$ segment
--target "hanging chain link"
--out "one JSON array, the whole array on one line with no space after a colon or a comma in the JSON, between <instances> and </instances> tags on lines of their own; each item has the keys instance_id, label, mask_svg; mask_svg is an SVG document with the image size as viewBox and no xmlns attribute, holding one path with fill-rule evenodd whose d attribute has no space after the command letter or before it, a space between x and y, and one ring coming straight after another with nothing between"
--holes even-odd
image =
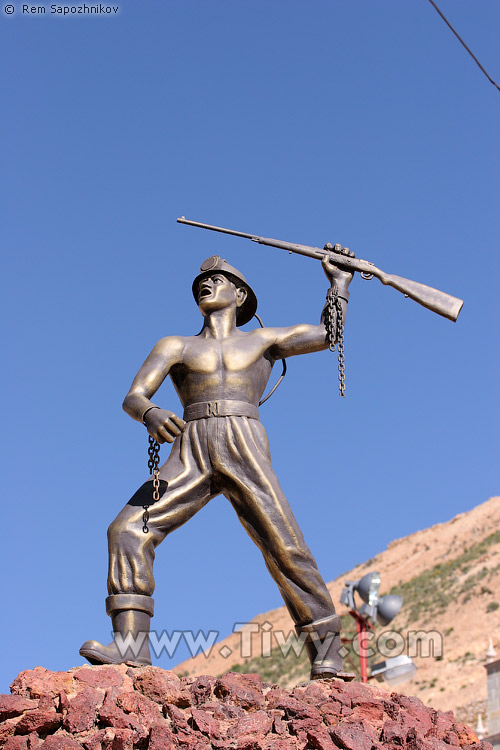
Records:
<instances>
[{"instance_id":1,"label":"hanging chain link","mask_svg":"<svg viewBox=\"0 0 500 750\"><path fill-rule=\"evenodd\" d=\"M337 347L338 353L338 364L339 392L341 397L345 397L345 362L344 339L343 310L335 281L327 293L327 302L325 318L325 325L327 332L329 347L330 351L334 352Z\"/></svg>"},{"instance_id":2,"label":"hanging chain link","mask_svg":"<svg viewBox=\"0 0 500 750\"><path fill-rule=\"evenodd\" d=\"M160 483L159 476L159 458L160 444L151 436L149 436L149 441L148 454L149 458L148 463L148 467L153 478L153 485L152 502L154 503L158 501L160 497L159 492ZM148 527L149 515L149 505L143 505L144 510L143 517L143 525L142 530L146 535L149 531Z\"/></svg>"}]
</instances>

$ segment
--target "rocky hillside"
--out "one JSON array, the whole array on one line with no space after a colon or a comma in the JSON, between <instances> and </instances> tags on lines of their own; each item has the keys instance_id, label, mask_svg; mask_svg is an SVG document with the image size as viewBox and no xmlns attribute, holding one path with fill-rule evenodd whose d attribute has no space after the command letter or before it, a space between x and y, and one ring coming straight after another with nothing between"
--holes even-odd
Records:
<instances>
[{"instance_id":1,"label":"rocky hillside","mask_svg":"<svg viewBox=\"0 0 500 750\"><path fill-rule=\"evenodd\" d=\"M419 669L413 679L400 687L406 694L417 696L426 704L444 710L453 709L461 719L474 723L479 710L485 714L486 682L484 664L489 637L500 655L500 497L495 497L469 512L461 514L450 520L393 542L377 556L343 575L328 585L334 601L338 604L345 579L358 579L369 571L378 571L382 578L382 593L398 593L404 597L403 608L389 628L376 628L376 638L391 627L400 632L407 644L409 630L434 631L434 655L413 658ZM258 616L254 620L260 627L260 631L252 634L252 659L241 655L242 634L235 633L214 647L208 659L201 655L179 665L174 671L185 675L220 674L230 669L258 673L265 679L277 682L283 687L292 687L307 678L307 660L295 656L292 650L285 659L276 642L276 632L287 634L293 629L287 610L283 607ZM266 645L271 637L273 650L262 655L262 644ZM348 615L343 618L345 633L354 623ZM383 661L384 657L379 655L373 661ZM339 611L346 614L341 605Z\"/></svg>"},{"instance_id":2,"label":"rocky hillside","mask_svg":"<svg viewBox=\"0 0 500 750\"><path fill-rule=\"evenodd\" d=\"M478 741L474 732L464 725L456 722L451 712L443 713L426 707L417 699L385 691L373 686L334 680L309 683L289 691L262 681L257 674L226 673L219 678L204 676L180 679L174 674L157 667L132 668L121 665L76 668L65 672L51 672L41 667L21 673L11 686L12 695L0 695L0 748L7 750L168 750L187 750L331 750L399 750L404 747L408 750L491 750L491 744Z\"/></svg>"}]
</instances>

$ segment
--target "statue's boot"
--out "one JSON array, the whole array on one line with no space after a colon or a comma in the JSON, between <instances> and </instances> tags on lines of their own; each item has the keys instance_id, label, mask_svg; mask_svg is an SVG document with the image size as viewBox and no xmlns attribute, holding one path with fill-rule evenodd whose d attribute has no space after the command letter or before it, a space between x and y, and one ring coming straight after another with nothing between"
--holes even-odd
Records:
<instances>
[{"instance_id":1,"label":"statue's boot","mask_svg":"<svg viewBox=\"0 0 500 750\"><path fill-rule=\"evenodd\" d=\"M104 645L94 640L86 641L78 652L94 665L127 663L133 665L151 665L149 642L150 621L154 611L154 600L148 596L129 594L110 595L106 600L106 612L111 616L114 636L113 640L109 645Z\"/></svg>"},{"instance_id":2,"label":"statue's boot","mask_svg":"<svg viewBox=\"0 0 500 750\"><path fill-rule=\"evenodd\" d=\"M343 671L341 651L342 646L340 634L341 626L341 619L339 615L335 614L302 626L296 626L296 630L300 638L302 633L306 634L305 645L311 664L310 680L319 679L337 678L346 681L354 680L356 674Z\"/></svg>"}]
</instances>

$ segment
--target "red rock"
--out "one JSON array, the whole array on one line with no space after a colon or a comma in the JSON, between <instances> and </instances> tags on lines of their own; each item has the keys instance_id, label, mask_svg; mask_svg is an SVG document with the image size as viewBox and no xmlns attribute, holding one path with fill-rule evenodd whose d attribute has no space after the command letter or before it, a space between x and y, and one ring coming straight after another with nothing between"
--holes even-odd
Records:
<instances>
[{"instance_id":1,"label":"red rock","mask_svg":"<svg viewBox=\"0 0 500 750\"><path fill-rule=\"evenodd\" d=\"M445 732L442 738L445 742L452 746L460 747L460 743L459 736L455 733L457 732L450 731L446 732Z\"/></svg>"},{"instance_id":2,"label":"red rock","mask_svg":"<svg viewBox=\"0 0 500 750\"><path fill-rule=\"evenodd\" d=\"M265 750L296 750L297 745L294 738L274 738L274 736L266 738Z\"/></svg>"},{"instance_id":3,"label":"red rock","mask_svg":"<svg viewBox=\"0 0 500 750\"><path fill-rule=\"evenodd\" d=\"M372 750L372 741L370 738L354 725L348 725L343 723L335 727L330 729L330 735L332 739L337 746L346 750Z\"/></svg>"},{"instance_id":4,"label":"red rock","mask_svg":"<svg viewBox=\"0 0 500 750\"><path fill-rule=\"evenodd\" d=\"M221 738L212 737L210 741L211 747L215 750L233 750L234 744L229 740Z\"/></svg>"},{"instance_id":5,"label":"red rock","mask_svg":"<svg viewBox=\"0 0 500 750\"><path fill-rule=\"evenodd\" d=\"M40 734L45 734L53 731L60 727L62 720L62 716L54 711L42 711L35 709L23 715L16 726L16 734L28 734L32 732Z\"/></svg>"},{"instance_id":6,"label":"red rock","mask_svg":"<svg viewBox=\"0 0 500 750\"><path fill-rule=\"evenodd\" d=\"M216 702L212 704L205 704L204 709L213 708L214 714L214 718L221 722L234 723L242 716L246 713L243 708L231 704Z\"/></svg>"},{"instance_id":7,"label":"red rock","mask_svg":"<svg viewBox=\"0 0 500 750\"><path fill-rule=\"evenodd\" d=\"M24 711L38 707L38 701L28 699L18 695L0 694L0 722L12 717L21 715Z\"/></svg>"},{"instance_id":8,"label":"red rock","mask_svg":"<svg viewBox=\"0 0 500 750\"><path fill-rule=\"evenodd\" d=\"M34 669L21 672L11 685L11 691L13 694L20 695L31 698L39 698L43 696L56 697L61 690L70 694L73 690L74 679L71 672L52 672L42 667L35 667Z\"/></svg>"},{"instance_id":9,"label":"red rock","mask_svg":"<svg viewBox=\"0 0 500 750\"><path fill-rule=\"evenodd\" d=\"M0 748L2 743L4 742L10 737L14 735L16 724L17 726L17 719L8 719L0 724Z\"/></svg>"},{"instance_id":10,"label":"red rock","mask_svg":"<svg viewBox=\"0 0 500 750\"><path fill-rule=\"evenodd\" d=\"M451 746L436 737L429 737L425 738L418 734L416 730L409 730L405 747L409 750L461 750L455 746Z\"/></svg>"},{"instance_id":11,"label":"red rock","mask_svg":"<svg viewBox=\"0 0 500 750\"><path fill-rule=\"evenodd\" d=\"M190 687L190 691L194 705L198 706L203 704L210 700L212 696L212 693L216 683L216 679L210 676L202 675L195 680Z\"/></svg>"},{"instance_id":12,"label":"red rock","mask_svg":"<svg viewBox=\"0 0 500 750\"><path fill-rule=\"evenodd\" d=\"M265 746L265 738L262 736L257 736L253 734L248 735L244 735L237 738L235 746L237 750L264 750Z\"/></svg>"},{"instance_id":13,"label":"red rock","mask_svg":"<svg viewBox=\"0 0 500 750\"><path fill-rule=\"evenodd\" d=\"M264 706L265 700L261 690L261 680L259 675L247 674L242 674L233 672L229 672L217 680L214 692L216 696L226 701L242 707L246 710L256 710Z\"/></svg>"},{"instance_id":14,"label":"red rock","mask_svg":"<svg viewBox=\"0 0 500 750\"><path fill-rule=\"evenodd\" d=\"M335 746L330 737L328 732L320 727L307 729L306 734L308 743L308 747L315 750L335 750Z\"/></svg>"},{"instance_id":15,"label":"red rock","mask_svg":"<svg viewBox=\"0 0 500 750\"><path fill-rule=\"evenodd\" d=\"M362 719L357 719L354 713L341 723L342 725L352 727L360 731L364 734L374 743L378 741L381 733L379 727L372 725L369 721Z\"/></svg>"},{"instance_id":16,"label":"red rock","mask_svg":"<svg viewBox=\"0 0 500 750\"><path fill-rule=\"evenodd\" d=\"M110 750L133 750L134 746L135 733L129 729L124 728L120 729L114 729L115 734Z\"/></svg>"},{"instance_id":17,"label":"red rock","mask_svg":"<svg viewBox=\"0 0 500 750\"><path fill-rule=\"evenodd\" d=\"M287 733L287 727L283 720L283 712L277 709L273 709L268 712L271 717L273 721L273 732L279 735L283 735Z\"/></svg>"},{"instance_id":18,"label":"red rock","mask_svg":"<svg viewBox=\"0 0 500 750\"><path fill-rule=\"evenodd\" d=\"M180 748L189 748L189 750L211 750L212 746L208 739L202 736L198 735L192 730L180 729L175 736L176 740Z\"/></svg>"},{"instance_id":19,"label":"red rock","mask_svg":"<svg viewBox=\"0 0 500 750\"><path fill-rule=\"evenodd\" d=\"M59 697L59 703L56 707L59 711L63 711L68 709L70 705L70 701L66 693L60 690L59 694L58 699Z\"/></svg>"},{"instance_id":20,"label":"red rock","mask_svg":"<svg viewBox=\"0 0 500 750\"><path fill-rule=\"evenodd\" d=\"M103 665L101 666L94 666L82 667L75 670L74 675L74 679L88 687L99 688L106 690L112 687L122 687L127 677L126 673L127 669L126 665Z\"/></svg>"},{"instance_id":21,"label":"red rock","mask_svg":"<svg viewBox=\"0 0 500 750\"><path fill-rule=\"evenodd\" d=\"M451 728L455 723L455 719L453 711L441 712L433 710L431 714L433 724L433 728L437 730L436 736L445 732Z\"/></svg>"},{"instance_id":22,"label":"red rock","mask_svg":"<svg viewBox=\"0 0 500 750\"><path fill-rule=\"evenodd\" d=\"M144 738L148 736L149 730L143 727L137 718L131 715L126 713L116 705L116 693L111 689L107 694L103 704L98 711L98 715L102 723L115 729L130 729L135 731L139 737Z\"/></svg>"},{"instance_id":23,"label":"red rock","mask_svg":"<svg viewBox=\"0 0 500 750\"><path fill-rule=\"evenodd\" d=\"M417 698L393 693L391 697L403 710L404 717L403 722L406 727L416 726L424 736L430 730L433 725L432 719L434 710L426 706Z\"/></svg>"},{"instance_id":24,"label":"red rock","mask_svg":"<svg viewBox=\"0 0 500 750\"><path fill-rule=\"evenodd\" d=\"M87 736L83 739L81 741L85 750L109 750L112 746L115 736L115 732L112 728L108 727L107 728L96 731Z\"/></svg>"},{"instance_id":25,"label":"red rock","mask_svg":"<svg viewBox=\"0 0 500 750\"><path fill-rule=\"evenodd\" d=\"M69 703L66 715L63 721L63 728L72 734L80 733L91 729L95 723L97 708L102 704L104 696L102 692L90 687L88 687L74 697Z\"/></svg>"},{"instance_id":26,"label":"red rock","mask_svg":"<svg viewBox=\"0 0 500 750\"><path fill-rule=\"evenodd\" d=\"M202 733L207 735L210 737L220 737L221 735L219 728L219 723L209 711L193 707L191 710L194 726L196 728Z\"/></svg>"},{"instance_id":27,"label":"red rock","mask_svg":"<svg viewBox=\"0 0 500 750\"><path fill-rule=\"evenodd\" d=\"M44 750L82 750L83 745L68 734L63 732L48 737L42 744L41 747Z\"/></svg>"},{"instance_id":28,"label":"red rock","mask_svg":"<svg viewBox=\"0 0 500 750\"><path fill-rule=\"evenodd\" d=\"M209 750L404 750L492 750L487 742L479 742L471 728L456 722L451 712L441 713L425 706L417 699L395 694L390 695L370 685L321 680L299 686L291 691L267 684L263 691L260 676L229 673L217 679L209 676L182 679L157 667L132 668L119 666L81 667L65 673L51 672L40 667L20 674L13 684L13 695L0 697L0 747L9 750L70 750L80 748L87 750Z\"/></svg>"},{"instance_id":29,"label":"red rock","mask_svg":"<svg viewBox=\"0 0 500 750\"><path fill-rule=\"evenodd\" d=\"M339 713L335 712L328 707L330 706L323 704L320 709L323 721L327 728L337 726L340 722L340 718Z\"/></svg>"},{"instance_id":30,"label":"red rock","mask_svg":"<svg viewBox=\"0 0 500 750\"><path fill-rule=\"evenodd\" d=\"M230 738L237 738L245 735L258 734L264 736L271 731L273 724L273 719L265 711L259 710L245 715L240 718L237 723L228 730L227 735Z\"/></svg>"},{"instance_id":31,"label":"red rock","mask_svg":"<svg viewBox=\"0 0 500 750\"><path fill-rule=\"evenodd\" d=\"M187 720L191 717L191 709L187 712L183 711L177 707L172 705L167 705L165 708L166 715L170 718L173 728L178 729L184 729L189 730L190 728Z\"/></svg>"},{"instance_id":32,"label":"red rock","mask_svg":"<svg viewBox=\"0 0 500 750\"><path fill-rule=\"evenodd\" d=\"M43 742L38 736L36 733L30 733L27 737L27 742L29 750L37 750L42 747Z\"/></svg>"},{"instance_id":33,"label":"red rock","mask_svg":"<svg viewBox=\"0 0 500 750\"><path fill-rule=\"evenodd\" d=\"M178 747L173 734L169 728L166 725L160 726L159 725L152 728L149 743L148 750L176 750Z\"/></svg>"},{"instance_id":34,"label":"red rock","mask_svg":"<svg viewBox=\"0 0 500 750\"><path fill-rule=\"evenodd\" d=\"M393 720L397 720L401 710L399 706L390 700L386 700L382 701L384 712L389 718Z\"/></svg>"},{"instance_id":35,"label":"red rock","mask_svg":"<svg viewBox=\"0 0 500 750\"><path fill-rule=\"evenodd\" d=\"M271 703L279 701L280 699L284 699L290 696L290 692L283 689L277 686L274 686L267 692L265 698L267 703L271 704Z\"/></svg>"},{"instance_id":36,"label":"red rock","mask_svg":"<svg viewBox=\"0 0 500 750\"><path fill-rule=\"evenodd\" d=\"M458 723L454 723L450 729L458 736L461 746L471 745L478 742L477 736L473 730L469 727L464 724Z\"/></svg>"},{"instance_id":37,"label":"red rock","mask_svg":"<svg viewBox=\"0 0 500 750\"><path fill-rule=\"evenodd\" d=\"M117 699L117 705L128 714L134 714L140 722L141 726L145 727L149 730L153 726L164 721L164 717L158 704L137 692L127 692L119 695Z\"/></svg>"},{"instance_id":38,"label":"red rock","mask_svg":"<svg viewBox=\"0 0 500 750\"><path fill-rule=\"evenodd\" d=\"M341 693L346 694L351 700L351 705L356 705L359 701L374 700L374 696L379 694L378 690L372 686L361 682L345 682L337 680L331 680L329 683L332 697Z\"/></svg>"},{"instance_id":39,"label":"red rock","mask_svg":"<svg viewBox=\"0 0 500 750\"><path fill-rule=\"evenodd\" d=\"M288 697L277 696L268 701L269 707L283 710L286 718L294 718L311 719L317 722L321 723L321 715L318 709L302 702L290 696Z\"/></svg>"},{"instance_id":40,"label":"red rock","mask_svg":"<svg viewBox=\"0 0 500 750\"><path fill-rule=\"evenodd\" d=\"M350 683L342 683L336 680L332 680L330 684L328 685L330 693L330 699L335 700L346 706L350 708L352 704L351 695L346 691L345 686Z\"/></svg>"},{"instance_id":41,"label":"red rock","mask_svg":"<svg viewBox=\"0 0 500 750\"><path fill-rule=\"evenodd\" d=\"M328 683L323 680L315 680L304 686L300 686L293 689L292 696L297 699L303 701L312 705L319 706L330 699L330 691Z\"/></svg>"},{"instance_id":42,"label":"red rock","mask_svg":"<svg viewBox=\"0 0 500 750\"><path fill-rule=\"evenodd\" d=\"M191 696L188 687L172 672L166 671L158 667L148 666L147 667L134 669L133 680L134 688L153 701L162 705L171 704L182 708L190 705L191 701Z\"/></svg>"},{"instance_id":43,"label":"red rock","mask_svg":"<svg viewBox=\"0 0 500 750\"><path fill-rule=\"evenodd\" d=\"M403 746L406 740L407 731L400 722L392 720L387 720L384 724L381 739L385 744L392 743L396 745Z\"/></svg>"},{"instance_id":44,"label":"red rock","mask_svg":"<svg viewBox=\"0 0 500 750\"><path fill-rule=\"evenodd\" d=\"M6 742L4 746L3 745L4 750L27 750L27 736L22 736L16 735L18 736L9 737Z\"/></svg>"},{"instance_id":45,"label":"red rock","mask_svg":"<svg viewBox=\"0 0 500 750\"><path fill-rule=\"evenodd\" d=\"M350 706L346 705L342 705L341 710L341 712L342 718L347 717L353 714L353 710Z\"/></svg>"},{"instance_id":46,"label":"red rock","mask_svg":"<svg viewBox=\"0 0 500 750\"><path fill-rule=\"evenodd\" d=\"M357 701L355 705L353 700L353 709L351 714L349 714L351 720L357 720L362 719L377 727L381 728L384 720L384 705L380 702L371 701L361 702Z\"/></svg>"}]
</instances>

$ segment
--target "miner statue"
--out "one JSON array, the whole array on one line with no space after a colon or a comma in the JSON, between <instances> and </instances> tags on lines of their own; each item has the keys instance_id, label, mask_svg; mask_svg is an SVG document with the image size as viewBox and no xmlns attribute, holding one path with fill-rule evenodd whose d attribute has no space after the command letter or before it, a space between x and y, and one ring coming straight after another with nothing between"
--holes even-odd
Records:
<instances>
[{"instance_id":1,"label":"miner statue","mask_svg":"<svg viewBox=\"0 0 500 750\"><path fill-rule=\"evenodd\" d=\"M333 291L334 305L327 306L318 325L301 324L288 327L259 327L249 331L240 330L256 313L258 298L242 273L216 254L204 261L191 289L204 321L201 332L193 336L167 336L158 342L138 372L122 406L131 417L146 426L152 444L174 443L167 461L139 489L108 528L109 568L106 610L112 619L114 638L108 646L92 640L84 643L79 652L93 664L152 664L147 636L134 654L119 648L128 635L148 634L154 610L153 594L155 586L153 567L156 547L217 495L222 494L231 502L249 536L261 551L270 574L274 578L311 661L311 678L352 679L355 675L342 671L340 620L326 586L272 468L268 440L259 416L259 405L275 361L326 349L338 338L336 322L344 321L352 272L338 267L325 255L322 265ZM169 374L183 407L182 417L157 405L151 400Z\"/></svg>"},{"instance_id":2,"label":"miner statue","mask_svg":"<svg viewBox=\"0 0 500 750\"><path fill-rule=\"evenodd\" d=\"M262 553L267 568L275 580L311 662L311 679L326 678L352 679L355 675L342 671L340 621L324 581L273 471L266 432L259 419L259 407L275 361L338 346L340 395L344 395L343 332L351 279L355 270L365 279L375 278L435 312L455 322L464 301L429 286L382 271L371 262L359 259L346 247L328 244L321 248L280 241L179 218L178 222L249 239L320 260L330 285L319 325L301 324L288 327L261 327L246 332L240 329L256 315L257 297L242 273L216 254L204 261L191 289L204 321L201 332L193 336L167 336L157 343L135 378L122 406L131 417L145 425L149 434L151 479L143 484L108 528L109 568L106 610L112 619L114 638L108 646L89 640L79 650L92 664L130 663L142 665L151 663L148 637L142 637L140 649L123 651L123 642L130 634L135 640L148 634L153 610L155 548L174 530L182 525L219 493L229 499L247 532ZM169 374L184 410L182 417L150 401ZM174 443L168 460L159 468L159 443Z\"/></svg>"}]
</instances>

